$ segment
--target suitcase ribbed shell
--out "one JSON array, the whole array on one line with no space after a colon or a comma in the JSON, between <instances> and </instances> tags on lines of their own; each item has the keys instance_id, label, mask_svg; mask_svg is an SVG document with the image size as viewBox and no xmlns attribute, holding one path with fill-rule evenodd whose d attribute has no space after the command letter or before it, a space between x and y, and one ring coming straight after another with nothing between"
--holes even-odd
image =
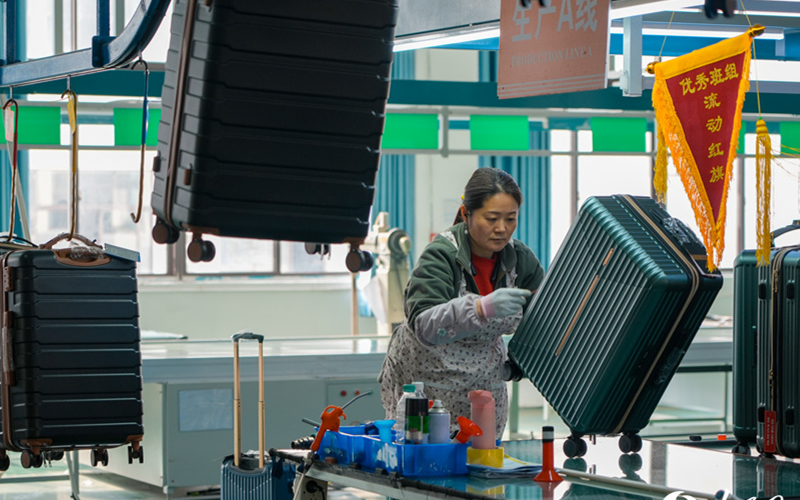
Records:
<instances>
[{"instance_id":1,"label":"suitcase ribbed shell","mask_svg":"<svg viewBox=\"0 0 800 500\"><path fill-rule=\"evenodd\" d=\"M722 283L721 275L709 275L693 285L689 267L698 268L691 257L679 258L684 251L681 245L689 245L703 265L705 261L704 249L694 235L649 198L613 196L590 198L583 206L509 345L510 356L530 379L574 433L579 435L637 432L646 425ZM647 222L648 218L674 232L673 238L682 241L673 247ZM695 295L690 294L694 286L699 287Z\"/></svg>"},{"instance_id":2,"label":"suitcase ribbed shell","mask_svg":"<svg viewBox=\"0 0 800 500\"><path fill-rule=\"evenodd\" d=\"M756 442L757 428L756 416L758 407L756 386L757 362L756 356L757 350L758 269L755 251L747 250L738 256L734 268L733 352L732 378L733 382L732 407L733 432L737 440L743 444Z\"/></svg>"},{"instance_id":3,"label":"suitcase ribbed shell","mask_svg":"<svg viewBox=\"0 0 800 500\"><path fill-rule=\"evenodd\" d=\"M167 56L154 186L151 203L157 216L178 228L189 226L224 236L337 243L367 235L388 95L397 0L330 0L310 5L299 2L254 2L247 0L218 0L209 8L199 1L192 14L192 39L186 54L181 54L187 2L175 2L170 49ZM178 96L181 55L188 57L185 87ZM178 134L173 134L175 108L183 101ZM174 167L168 170L172 148Z\"/></svg>"},{"instance_id":4,"label":"suitcase ribbed shell","mask_svg":"<svg viewBox=\"0 0 800 500\"><path fill-rule=\"evenodd\" d=\"M758 333L757 388L758 407L757 420L757 443L760 450L764 450L764 409L777 411L777 453L788 457L800 458L800 437L798 433L798 403L800 399L800 371L796 368L800 355L800 300L798 286L800 282L800 248L778 248L771 252L770 266L759 267ZM780 277L775 281L773 274L778 265ZM774 395L770 390L771 384L776 388Z\"/></svg>"}]
</instances>

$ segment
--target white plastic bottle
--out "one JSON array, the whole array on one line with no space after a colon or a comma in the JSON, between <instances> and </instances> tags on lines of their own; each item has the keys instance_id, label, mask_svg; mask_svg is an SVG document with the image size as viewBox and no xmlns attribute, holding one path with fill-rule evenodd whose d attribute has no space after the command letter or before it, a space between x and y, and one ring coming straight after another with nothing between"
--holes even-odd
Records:
<instances>
[{"instance_id":1,"label":"white plastic bottle","mask_svg":"<svg viewBox=\"0 0 800 500\"><path fill-rule=\"evenodd\" d=\"M415 397L419 398L423 398L427 399L427 398L424 393L424 383L422 382L414 382L411 384L415 386Z\"/></svg>"},{"instance_id":2,"label":"white plastic bottle","mask_svg":"<svg viewBox=\"0 0 800 500\"><path fill-rule=\"evenodd\" d=\"M406 399L415 397L416 388L414 384L405 384L403 387L403 394L399 400L396 409L396 421L393 427L393 429L397 431L397 442L403 442L404 438L405 426Z\"/></svg>"}]
</instances>

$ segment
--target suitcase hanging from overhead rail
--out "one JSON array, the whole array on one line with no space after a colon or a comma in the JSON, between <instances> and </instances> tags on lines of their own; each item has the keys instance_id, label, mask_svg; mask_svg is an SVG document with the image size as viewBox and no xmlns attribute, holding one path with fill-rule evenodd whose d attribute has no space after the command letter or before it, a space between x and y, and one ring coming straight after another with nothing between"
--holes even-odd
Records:
<instances>
[{"instance_id":1,"label":"suitcase hanging from overhead rail","mask_svg":"<svg viewBox=\"0 0 800 500\"><path fill-rule=\"evenodd\" d=\"M68 450L91 449L92 464L108 463L107 448L129 444L129 463L135 458L143 462L143 423L140 336L138 317L136 262L109 254L81 236L76 237L89 245L57 249L50 248L58 238L40 248L0 245L2 284L2 325L0 349L2 372L0 383L0 470L6 470L11 463L7 451L21 452L22 467L40 467L45 460L58 460Z\"/></svg>"},{"instance_id":2,"label":"suitcase hanging from overhead rail","mask_svg":"<svg viewBox=\"0 0 800 500\"><path fill-rule=\"evenodd\" d=\"M572 435L564 442L564 453L569 457L583 456L588 446L580 436L622 434L619 443L622 452L638 451L643 443L637 433L645 427L722 285L720 271L707 272L705 247L684 224L673 218L651 198L616 195L589 198L582 207L509 344L509 357L534 384L570 428Z\"/></svg>"},{"instance_id":3,"label":"suitcase hanging from overhead rail","mask_svg":"<svg viewBox=\"0 0 800 500\"><path fill-rule=\"evenodd\" d=\"M326 0L314 3L237 0L181 0L174 3L170 49L167 57L158 148L154 164L155 179L151 203L158 220L152 234L158 243L175 243L181 230L194 233L187 254L194 261L214 259L214 245L201 239L202 233L223 236L322 243L350 243L356 246L367 236L388 93L397 0Z\"/></svg>"},{"instance_id":4,"label":"suitcase hanging from overhead rail","mask_svg":"<svg viewBox=\"0 0 800 500\"><path fill-rule=\"evenodd\" d=\"M798 286L800 282L800 245L772 249L769 264L758 269L758 303L757 402L757 437L756 444L759 451L768 455L777 454L793 458L800 458L800 434L797 430L800 426L798 409L800 404L800 370L796 367L800 356L800 300Z\"/></svg>"}]
</instances>

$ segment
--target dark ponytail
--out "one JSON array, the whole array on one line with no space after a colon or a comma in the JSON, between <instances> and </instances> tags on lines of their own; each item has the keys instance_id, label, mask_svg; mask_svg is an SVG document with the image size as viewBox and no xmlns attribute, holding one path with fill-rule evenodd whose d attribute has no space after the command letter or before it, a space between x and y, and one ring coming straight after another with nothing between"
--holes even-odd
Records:
<instances>
[{"instance_id":1,"label":"dark ponytail","mask_svg":"<svg viewBox=\"0 0 800 500\"><path fill-rule=\"evenodd\" d=\"M506 194L510 195L514 198L518 205L522 205L523 198L519 187L515 180L509 174L502 170L488 167L478 168L473 174L465 187L462 199L463 204L468 214L482 207L486 200L497 194ZM460 206L453 224L457 224L463 221L462 210Z\"/></svg>"}]
</instances>

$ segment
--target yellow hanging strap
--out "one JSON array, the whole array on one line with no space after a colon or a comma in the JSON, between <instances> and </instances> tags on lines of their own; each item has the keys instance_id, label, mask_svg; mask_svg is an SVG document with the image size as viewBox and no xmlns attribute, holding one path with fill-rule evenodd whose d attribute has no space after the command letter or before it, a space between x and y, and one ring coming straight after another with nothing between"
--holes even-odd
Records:
<instances>
[{"instance_id":1,"label":"yellow hanging strap","mask_svg":"<svg viewBox=\"0 0 800 500\"><path fill-rule=\"evenodd\" d=\"M664 132L657 119L655 125L657 136L657 151L654 169L653 187L657 197L658 203L666 204L667 180L667 147ZM665 34L657 60L659 63L662 59L662 54L666 43L667 35ZM646 69L649 74L655 74L655 66L656 62L651 62ZM675 12L672 12L667 28L669 30L674 17Z\"/></svg>"},{"instance_id":2,"label":"yellow hanging strap","mask_svg":"<svg viewBox=\"0 0 800 500\"><path fill-rule=\"evenodd\" d=\"M12 173L11 190L10 215L8 235L6 241L10 243L14 237L16 213L16 187L18 180L18 168L17 164L18 148L18 102L11 97L3 106L3 116L5 128L5 137L6 141L11 143L10 154ZM12 105L15 109L10 109Z\"/></svg>"},{"instance_id":3,"label":"yellow hanging strap","mask_svg":"<svg viewBox=\"0 0 800 500\"><path fill-rule=\"evenodd\" d=\"M71 216L70 231L68 241L74 237L76 231L78 218L78 139L77 116L77 95L72 90L68 89L61 95L62 99L66 97L68 100L67 106L71 137L71 163L72 179L71 202Z\"/></svg>"},{"instance_id":4,"label":"yellow hanging strap","mask_svg":"<svg viewBox=\"0 0 800 500\"><path fill-rule=\"evenodd\" d=\"M763 119L758 119L756 126L757 137L756 142L756 174L757 204L756 231L757 241L756 256L758 265L765 265L769 263L771 246L770 229L771 183L771 166L772 154L771 141L767 127Z\"/></svg>"}]
</instances>

